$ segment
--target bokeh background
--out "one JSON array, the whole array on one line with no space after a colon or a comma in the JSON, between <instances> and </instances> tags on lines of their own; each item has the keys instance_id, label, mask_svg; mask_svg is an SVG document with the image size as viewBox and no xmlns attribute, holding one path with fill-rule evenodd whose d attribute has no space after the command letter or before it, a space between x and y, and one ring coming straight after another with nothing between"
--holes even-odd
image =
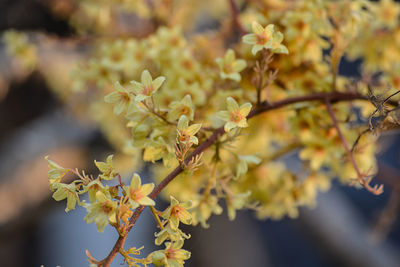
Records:
<instances>
[{"instance_id":1,"label":"bokeh background","mask_svg":"<svg viewBox=\"0 0 400 267\"><path fill-rule=\"evenodd\" d=\"M102 159L113 150L94 123L79 117L50 90L40 72L24 73L13 67L12 61L6 54L4 44L0 43L0 266L18 267L23 266L70 267L88 265L85 249L89 250L95 258L102 258L109 252L118 235L108 227L103 235L98 233L94 224L88 225L82 220L86 212L80 207L68 214L64 212L65 204L52 201L47 179L47 165L43 158L46 154L67 167L76 167L80 169L93 170L92 159ZM322 194L318 197L318 205L313 209L302 209L297 220L286 219L279 221L257 221L251 212L239 212L237 219L231 223L225 214L212 217L209 230L191 226L183 230L193 236L185 243L185 247L192 252L192 257L186 264L191 267L252 266L353 266L390 267L400 266L400 222L398 218L400 202L400 134L395 130L381 136L379 141L380 151L378 156L380 169L377 179L387 187L383 195L375 196L365 191L343 186L336 183L329 192ZM49 1L29 0L1 0L0 5L0 33L8 29L44 31L59 38L71 38L75 33L68 24L68 14L55 16ZM144 254L155 250L152 237L156 229L150 214L147 210L128 238L127 245L145 246ZM357 75L358 62L343 62L340 70L341 74ZM288 156L286 160L296 165L296 157ZM121 258L115 260L112 266L120 266ZM63 57L49 58L62 62ZM62 4L69 1L58 1Z\"/></svg>"}]
</instances>

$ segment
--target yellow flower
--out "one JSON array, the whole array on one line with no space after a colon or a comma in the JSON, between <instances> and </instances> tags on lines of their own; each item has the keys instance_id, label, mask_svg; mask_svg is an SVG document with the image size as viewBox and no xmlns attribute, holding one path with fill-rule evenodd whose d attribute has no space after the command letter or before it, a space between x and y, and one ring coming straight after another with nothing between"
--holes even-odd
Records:
<instances>
[{"instance_id":1,"label":"yellow flower","mask_svg":"<svg viewBox=\"0 0 400 267\"><path fill-rule=\"evenodd\" d=\"M102 179L107 180L112 180L118 173L114 170L114 166L112 161L113 155L109 155L106 160L106 162L98 162L95 160L94 162L96 166L102 173L99 177Z\"/></svg>"},{"instance_id":2,"label":"yellow flower","mask_svg":"<svg viewBox=\"0 0 400 267\"><path fill-rule=\"evenodd\" d=\"M195 135L201 128L201 124L193 124L189 126L189 122L188 118L184 115L182 115L179 120L178 123L177 127L178 133L178 140L181 142L189 142L197 145L198 144L198 140L195 136Z\"/></svg>"},{"instance_id":3,"label":"yellow flower","mask_svg":"<svg viewBox=\"0 0 400 267\"><path fill-rule=\"evenodd\" d=\"M253 45L252 52L253 55L258 54L256 53L265 48L266 49L270 49L274 53L281 53L288 54L286 47L280 44L283 39L282 33L278 32L274 33L274 25L270 24L264 28L261 25L254 21L252 24L253 33L243 36L243 42L249 44Z\"/></svg>"},{"instance_id":4,"label":"yellow flower","mask_svg":"<svg viewBox=\"0 0 400 267\"><path fill-rule=\"evenodd\" d=\"M48 156L46 156L45 159L48 163L49 170L48 172L48 176L50 184L50 187L53 191L53 185L54 183L58 183L60 182L62 178L69 170L65 168L62 167L53 161L48 159Z\"/></svg>"},{"instance_id":5,"label":"yellow flower","mask_svg":"<svg viewBox=\"0 0 400 267\"><path fill-rule=\"evenodd\" d=\"M78 193L81 194L85 192L88 192L88 194L90 202L95 202L96 200L96 194L99 190L100 191L104 193L109 192L109 190L108 186L106 187L101 183L99 179L96 179L83 186L83 190Z\"/></svg>"},{"instance_id":6,"label":"yellow flower","mask_svg":"<svg viewBox=\"0 0 400 267\"><path fill-rule=\"evenodd\" d=\"M229 48L224 57L225 58L218 58L216 59L216 63L218 64L220 71L220 75L222 79L230 79L239 82L241 79L241 75L238 73L241 72L246 66L246 61L242 59L240 59L236 60L235 54L233 50Z\"/></svg>"},{"instance_id":7,"label":"yellow flower","mask_svg":"<svg viewBox=\"0 0 400 267\"><path fill-rule=\"evenodd\" d=\"M56 182L52 184L52 189L55 190L55 191L52 196L56 201L60 201L64 199L67 199L67 206L65 210L67 213L70 209L71 210L75 209L77 201L79 204L79 199L78 194L76 190L76 187L75 182L68 184Z\"/></svg>"},{"instance_id":8,"label":"yellow flower","mask_svg":"<svg viewBox=\"0 0 400 267\"><path fill-rule=\"evenodd\" d=\"M186 260L190 258L191 254L190 252L182 249L181 248L183 245L183 240L178 240L180 241L173 242L169 242L165 243L166 247L164 250L162 250L156 251L151 254L152 256L152 260L153 264L157 266L176 267L183 267L184 265L184 260Z\"/></svg>"},{"instance_id":9,"label":"yellow flower","mask_svg":"<svg viewBox=\"0 0 400 267\"><path fill-rule=\"evenodd\" d=\"M243 128L248 127L247 120L246 118L249 113L251 110L252 105L250 103L246 103L242 105L239 107L238 103L231 97L227 97L227 111L221 111L217 113L217 116L221 119L225 121L226 121L224 128L225 132L229 132L232 129L238 127Z\"/></svg>"},{"instance_id":10,"label":"yellow flower","mask_svg":"<svg viewBox=\"0 0 400 267\"><path fill-rule=\"evenodd\" d=\"M86 204L86 208L88 213L84 218L85 222L89 224L90 223L95 222L97 226L98 232L103 232L105 227L109 222L116 223L116 215L117 203L111 200L110 196L107 193L107 195L100 191L97 191L95 197L96 195L96 201L89 204Z\"/></svg>"},{"instance_id":11,"label":"yellow flower","mask_svg":"<svg viewBox=\"0 0 400 267\"><path fill-rule=\"evenodd\" d=\"M178 228L173 228L174 226L170 223L168 223L160 232L156 233L155 234L156 239L155 240L155 244L157 245L161 245L164 241L168 239L172 241L172 242L177 241L183 239L188 239L191 237L190 234L186 234L181 230Z\"/></svg>"},{"instance_id":12,"label":"yellow flower","mask_svg":"<svg viewBox=\"0 0 400 267\"><path fill-rule=\"evenodd\" d=\"M271 52L276 53L284 54L288 54L289 53L286 47L280 43L283 41L283 34L280 32L274 32L273 35L271 50Z\"/></svg>"},{"instance_id":13,"label":"yellow flower","mask_svg":"<svg viewBox=\"0 0 400 267\"><path fill-rule=\"evenodd\" d=\"M141 185L141 180L139 175L135 173L132 178L130 185L131 186L123 186L123 188L128 196L129 198L129 202L132 207L132 209L136 208L140 205L149 206L153 206L156 204L155 203L152 199L148 197L148 194L150 194L154 188L154 184L152 183Z\"/></svg>"},{"instance_id":14,"label":"yellow flower","mask_svg":"<svg viewBox=\"0 0 400 267\"><path fill-rule=\"evenodd\" d=\"M179 222L181 222L185 224L190 225L192 220L191 215L191 214L186 210L192 206L192 203L190 202L185 203L181 203L176 199L174 197L170 196L171 202L170 206L162 213L162 217L167 220L168 220L171 225L172 230L173 229L177 229L179 226Z\"/></svg>"},{"instance_id":15,"label":"yellow flower","mask_svg":"<svg viewBox=\"0 0 400 267\"><path fill-rule=\"evenodd\" d=\"M128 106L131 99L130 92L128 91L117 81L114 85L116 89L117 90L105 96L104 99L105 102L114 104L114 113L117 115L124 111L127 107Z\"/></svg>"},{"instance_id":16,"label":"yellow flower","mask_svg":"<svg viewBox=\"0 0 400 267\"><path fill-rule=\"evenodd\" d=\"M169 109L167 117L169 121L174 121L178 119L181 115L185 115L189 117L190 120L193 120L194 116L194 108L191 97L190 95L186 95L181 101L174 101L169 104Z\"/></svg>"},{"instance_id":17,"label":"yellow flower","mask_svg":"<svg viewBox=\"0 0 400 267\"><path fill-rule=\"evenodd\" d=\"M243 36L243 42L249 44L254 45L252 49L252 52L254 56L256 53L264 48L268 49L271 48L272 44L272 37L274 30L274 25L270 24L264 28L259 24L257 22L253 21L252 25L252 29L253 33Z\"/></svg>"},{"instance_id":18,"label":"yellow flower","mask_svg":"<svg viewBox=\"0 0 400 267\"><path fill-rule=\"evenodd\" d=\"M148 70L144 70L141 75L141 81L140 83L136 81L131 81L132 86L133 84L133 89L136 94L135 100L136 102L140 102L150 97L160 88L162 84L165 80L165 77L161 76L153 80L151 75Z\"/></svg>"}]
</instances>

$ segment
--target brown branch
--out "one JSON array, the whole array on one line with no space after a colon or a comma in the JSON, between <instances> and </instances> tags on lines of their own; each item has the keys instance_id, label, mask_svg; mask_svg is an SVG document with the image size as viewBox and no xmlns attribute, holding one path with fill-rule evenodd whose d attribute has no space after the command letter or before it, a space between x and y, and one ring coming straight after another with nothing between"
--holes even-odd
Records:
<instances>
[{"instance_id":1,"label":"brown branch","mask_svg":"<svg viewBox=\"0 0 400 267\"><path fill-rule=\"evenodd\" d=\"M327 108L327 109L336 129L339 136L346 151L347 155L357 174L357 178L359 183L366 189L370 192L376 195L380 195L383 191L383 185L381 184L380 186L376 185L372 188L369 183L372 179L372 177L368 177L360 172L360 170L353 156L353 154L350 149L349 145L340 128L335 114L333 110L329 99L325 100Z\"/></svg>"},{"instance_id":2,"label":"brown branch","mask_svg":"<svg viewBox=\"0 0 400 267\"><path fill-rule=\"evenodd\" d=\"M229 6L231 12L232 18L232 26L236 28L238 32L241 36L247 33L247 32L242 25L239 20L239 14L240 14L236 4L234 1L235 0L228 0Z\"/></svg>"},{"instance_id":3,"label":"brown branch","mask_svg":"<svg viewBox=\"0 0 400 267\"><path fill-rule=\"evenodd\" d=\"M331 93L318 93L302 96L289 98L271 103L265 101L261 103L262 104L252 110L247 117L249 119L262 113L272 110L278 109L292 104L310 101L323 101L334 102L343 101L364 100L368 99L366 97L354 92L333 92ZM132 228L140 215L144 211L144 206L140 206L135 211L129 221L130 224L125 235L119 237L110 253L105 259L100 262L100 266L109 267L111 263L119 251L123 246L129 232ZM216 142L218 138L224 134L224 128L223 126L213 131L215 132L205 141L200 144L185 160L186 164ZM176 177L183 171L182 167L178 166L160 182L150 194L149 197L153 199L158 196L163 189Z\"/></svg>"}]
</instances>

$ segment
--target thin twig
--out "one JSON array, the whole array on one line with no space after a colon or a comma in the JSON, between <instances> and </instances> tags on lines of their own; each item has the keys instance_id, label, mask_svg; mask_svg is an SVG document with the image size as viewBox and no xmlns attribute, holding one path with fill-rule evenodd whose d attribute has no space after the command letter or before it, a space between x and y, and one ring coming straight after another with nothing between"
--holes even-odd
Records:
<instances>
[{"instance_id":1,"label":"thin twig","mask_svg":"<svg viewBox=\"0 0 400 267\"><path fill-rule=\"evenodd\" d=\"M161 230L165 229L164 228L164 227L157 213L157 212L153 206L149 206L150 209L154 217L157 222L158 225Z\"/></svg>"},{"instance_id":2,"label":"thin twig","mask_svg":"<svg viewBox=\"0 0 400 267\"><path fill-rule=\"evenodd\" d=\"M347 141L342 132L340 129L336 116L332 108L330 101L327 98L325 101L327 108L327 109L336 129L339 136L346 151L347 155L355 170L357 174L357 178L359 183L370 192L376 195L380 195L383 191L383 185L381 184L380 186L376 185L372 188L369 183L372 179L372 177L368 177L366 180L366 176L361 173L359 168L354 158Z\"/></svg>"}]
</instances>

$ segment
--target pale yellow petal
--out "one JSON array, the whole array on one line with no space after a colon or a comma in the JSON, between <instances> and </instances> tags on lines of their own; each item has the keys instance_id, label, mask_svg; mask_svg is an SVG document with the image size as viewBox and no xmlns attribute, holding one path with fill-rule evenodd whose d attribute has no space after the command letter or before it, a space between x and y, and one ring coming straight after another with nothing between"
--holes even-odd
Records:
<instances>
[{"instance_id":1,"label":"pale yellow petal","mask_svg":"<svg viewBox=\"0 0 400 267\"><path fill-rule=\"evenodd\" d=\"M148 70L144 70L141 75L141 81L142 85L146 87L150 87L152 84L152 77Z\"/></svg>"},{"instance_id":2,"label":"pale yellow petal","mask_svg":"<svg viewBox=\"0 0 400 267\"><path fill-rule=\"evenodd\" d=\"M257 35L255 34L248 34L242 37L242 41L247 44L256 44L257 42Z\"/></svg>"},{"instance_id":3,"label":"pale yellow petal","mask_svg":"<svg viewBox=\"0 0 400 267\"><path fill-rule=\"evenodd\" d=\"M255 21L253 21L252 24L252 28L253 32L257 35L262 35L264 33L264 29L260 24ZM268 24L267 28L269 26Z\"/></svg>"},{"instance_id":4,"label":"pale yellow petal","mask_svg":"<svg viewBox=\"0 0 400 267\"><path fill-rule=\"evenodd\" d=\"M228 97L226 101L227 101L227 107L228 111L233 112L239 110L239 106L237 102L236 102L234 98L230 97Z\"/></svg>"},{"instance_id":5,"label":"pale yellow petal","mask_svg":"<svg viewBox=\"0 0 400 267\"><path fill-rule=\"evenodd\" d=\"M135 189L140 187L141 185L141 180L139 175L135 173L132 178L130 185L131 188Z\"/></svg>"}]
</instances>

